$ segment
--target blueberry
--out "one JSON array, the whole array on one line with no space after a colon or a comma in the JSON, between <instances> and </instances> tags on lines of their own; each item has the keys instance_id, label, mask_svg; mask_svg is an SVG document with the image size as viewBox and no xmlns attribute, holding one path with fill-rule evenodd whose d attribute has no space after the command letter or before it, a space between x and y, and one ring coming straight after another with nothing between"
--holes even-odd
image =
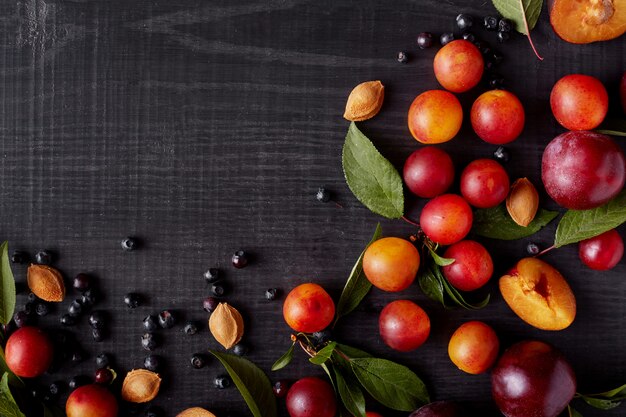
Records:
<instances>
[{"instance_id":1,"label":"blueberry","mask_svg":"<svg viewBox=\"0 0 626 417\"><path fill-rule=\"evenodd\" d=\"M289 388L289 384L288 381L284 380L279 380L273 384L273 389L274 395L278 398L283 398L285 397L287 393Z\"/></svg>"},{"instance_id":2,"label":"blueberry","mask_svg":"<svg viewBox=\"0 0 626 417\"><path fill-rule=\"evenodd\" d=\"M105 314L101 311L100 310L96 310L91 313L88 320L91 327L94 328L101 329L105 326L106 320Z\"/></svg>"},{"instance_id":3,"label":"blueberry","mask_svg":"<svg viewBox=\"0 0 626 417\"><path fill-rule=\"evenodd\" d=\"M65 392L66 388L66 383L63 381L56 381L51 383L48 390L50 394L54 396L58 396L64 392Z\"/></svg>"},{"instance_id":4,"label":"blueberry","mask_svg":"<svg viewBox=\"0 0 626 417\"><path fill-rule=\"evenodd\" d=\"M149 333L145 333L142 335L141 342L142 346L145 350L152 351L157 348L158 344L157 342L157 338L154 333L151 333L147 332Z\"/></svg>"},{"instance_id":5,"label":"blueberry","mask_svg":"<svg viewBox=\"0 0 626 417\"><path fill-rule=\"evenodd\" d=\"M39 299L34 293L30 292L28 295L28 302L34 302L39 300Z\"/></svg>"},{"instance_id":6,"label":"blueberry","mask_svg":"<svg viewBox=\"0 0 626 417\"><path fill-rule=\"evenodd\" d=\"M327 189L323 187L319 187L316 196L317 201L322 202L329 202L331 199L331 193Z\"/></svg>"},{"instance_id":7,"label":"blueberry","mask_svg":"<svg viewBox=\"0 0 626 417\"><path fill-rule=\"evenodd\" d=\"M23 309L24 313L29 317L33 317L36 313L36 302L33 302L29 301L24 305Z\"/></svg>"},{"instance_id":8,"label":"blueberry","mask_svg":"<svg viewBox=\"0 0 626 417\"><path fill-rule=\"evenodd\" d=\"M36 263L42 265L50 265L52 262L52 254L47 251L43 250L36 253L35 258Z\"/></svg>"},{"instance_id":9,"label":"blueberry","mask_svg":"<svg viewBox=\"0 0 626 417\"><path fill-rule=\"evenodd\" d=\"M79 273L74 277L73 282L73 288L78 291L82 293L83 293L89 289L91 285L91 280L90 276L84 273Z\"/></svg>"},{"instance_id":10,"label":"blueberry","mask_svg":"<svg viewBox=\"0 0 626 417\"><path fill-rule=\"evenodd\" d=\"M329 329L317 332L312 333L312 337L314 341L317 345L320 345L330 341L332 337L332 333Z\"/></svg>"},{"instance_id":11,"label":"blueberry","mask_svg":"<svg viewBox=\"0 0 626 417\"><path fill-rule=\"evenodd\" d=\"M104 353L100 353L96 358L96 364L97 368L104 368L110 365L112 361L111 362L111 358L108 354Z\"/></svg>"},{"instance_id":12,"label":"blueberry","mask_svg":"<svg viewBox=\"0 0 626 417\"><path fill-rule=\"evenodd\" d=\"M397 54L397 61L400 63L407 63L409 59L407 53L403 51L399 51ZM319 195L319 190L318 193Z\"/></svg>"},{"instance_id":13,"label":"blueberry","mask_svg":"<svg viewBox=\"0 0 626 417\"><path fill-rule=\"evenodd\" d=\"M532 242L528 243L528 244L526 249L528 254L532 255L536 255L539 254L540 250L539 246L536 244Z\"/></svg>"},{"instance_id":14,"label":"blueberry","mask_svg":"<svg viewBox=\"0 0 626 417\"><path fill-rule=\"evenodd\" d=\"M504 32L507 33L511 31L511 23L508 19L504 18L503 18L499 20L498 25L498 29L500 32Z\"/></svg>"},{"instance_id":15,"label":"blueberry","mask_svg":"<svg viewBox=\"0 0 626 417\"><path fill-rule=\"evenodd\" d=\"M73 316L69 314L64 314L60 319L60 323L65 326L72 326L76 324L76 318Z\"/></svg>"},{"instance_id":16,"label":"blueberry","mask_svg":"<svg viewBox=\"0 0 626 417\"><path fill-rule=\"evenodd\" d=\"M196 369L200 369L204 367L206 363L206 360L203 354L194 354L191 358L190 362L192 367Z\"/></svg>"},{"instance_id":17,"label":"blueberry","mask_svg":"<svg viewBox=\"0 0 626 417\"><path fill-rule=\"evenodd\" d=\"M276 299L278 297L279 291L277 288L270 288L265 291L265 297L268 301L272 301Z\"/></svg>"},{"instance_id":18,"label":"blueberry","mask_svg":"<svg viewBox=\"0 0 626 417\"><path fill-rule=\"evenodd\" d=\"M211 313L216 309L219 303L219 301L214 297L208 297L203 300L203 308L206 312Z\"/></svg>"},{"instance_id":19,"label":"blueberry","mask_svg":"<svg viewBox=\"0 0 626 417\"><path fill-rule=\"evenodd\" d=\"M26 252L20 251L14 251L10 259L12 263L22 264L28 261L28 255Z\"/></svg>"},{"instance_id":20,"label":"blueberry","mask_svg":"<svg viewBox=\"0 0 626 417\"><path fill-rule=\"evenodd\" d=\"M510 157L508 150L504 147L500 146L494 151L493 155L495 159L501 162L508 162Z\"/></svg>"},{"instance_id":21,"label":"blueberry","mask_svg":"<svg viewBox=\"0 0 626 417\"><path fill-rule=\"evenodd\" d=\"M158 321L161 328L167 329L172 328L175 324L175 319L171 312L167 310L164 310L159 313L158 317Z\"/></svg>"},{"instance_id":22,"label":"blueberry","mask_svg":"<svg viewBox=\"0 0 626 417\"><path fill-rule=\"evenodd\" d=\"M113 375L112 371L108 368L101 368L96 370L94 377L94 382L97 384L105 385L109 385L113 380Z\"/></svg>"},{"instance_id":23,"label":"blueberry","mask_svg":"<svg viewBox=\"0 0 626 417\"><path fill-rule=\"evenodd\" d=\"M498 18L494 16L485 16L483 20L483 24L486 30L493 31L497 29L498 25Z\"/></svg>"},{"instance_id":24,"label":"blueberry","mask_svg":"<svg viewBox=\"0 0 626 417\"><path fill-rule=\"evenodd\" d=\"M106 333L105 329L99 328L92 328L92 337L95 342L99 342L103 341L106 337Z\"/></svg>"},{"instance_id":25,"label":"blueberry","mask_svg":"<svg viewBox=\"0 0 626 417\"><path fill-rule=\"evenodd\" d=\"M225 389L229 387L231 383L231 381L229 377L225 375L219 375L221 376L217 376L214 380L214 384L216 388L221 389Z\"/></svg>"},{"instance_id":26,"label":"blueberry","mask_svg":"<svg viewBox=\"0 0 626 417\"><path fill-rule=\"evenodd\" d=\"M509 40L510 34L507 32L499 31L497 35L498 40L501 44Z\"/></svg>"},{"instance_id":27,"label":"blueberry","mask_svg":"<svg viewBox=\"0 0 626 417\"><path fill-rule=\"evenodd\" d=\"M460 14L456 17L456 21L457 25L460 30L464 30L470 28L473 24L473 17L467 14Z\"/></svg>"},{"instance_id":28,"label":"blueberry","mask_svg":"<svg viewBox=\"0 0 626 417\"><path fill-rule=\"evenodd\" d=\"M144 368L153 372L157 371L160 365L160 360L159 356L155 355L148 355L144 360Z\"/></svg>"},{"instance_id":29,"label":"blueberry","mask_svg":"<svg viewBox=\"0 0 626 417\"><path fill-rule=\"evenodd\" d=\"M242 343L237 343L233 348L232 353L237 356L245 356L248 352L249 349L248 349L247 345L246 345Z\"/></svg>"},{"instance_id":30,"label":"blueberry","mask_svg":"<svg viewBox=\"0 0 626 417\"><path fill-rule=\"evenodd\" d=\"M423 32L417 35L417 44L420 49L424 49L429 48L432 46L433 41L433 37L432 33L427 32Z\"/></svg>"},{"instance_id":31,"label":"blueberry","mask_svg":"<svg viewBox=\"0 0 626 417\"><path fill-rule=\"evenodd\" d=\"M226 293L226 289L224 285L219 283L217 284L213 284L211 287L211 293L216 297L221 297Z\"/></svg>"},{"instance_id":32,"label":"blueberry","mask_svg":"<svg viewBox=\"0 0 626 417\"><path fill-rule=\"evenodd\" d=\"M165 415L164 414L163 410L159 407L154 405L150 405L146 410L145 415L145 417L162 417Z\"/></svg>"},{"instance_id":33,"label":"blueberry","mask_svg":"<svg viewBox=\"0 0 626 417\"><path fill-rule=\"evenodd\" d=\"M150 332L155 331L158 327L158 320L156 316L154 315L149 315L143 319L143 326L145 330Z\"/></svg>"},{"instance_id":34,"label":"blueberry","mask_svg":"<svg viewBox=\"0 0 626 417\"><path fill-rule=\"evenodd\" d=\"M92 288L84 292L81 298L81 302L84 306L89 307L95 304L98 300L98 296L96 291Z\"/></svg>"},{"instance_id":35,"label":"blueberry","mask_svg":"<svg viewBox=\"0 0 626 417\"><path fill-rule=\"evenodd\" d=\"M217 268L209 268L204 274L204 276L205 280L209 283L211 283L219 281L221 277L220 270Z\"/></svg>"},{"instance_id":36,"label":"blueberry","mask_svg":"<svg viewBox=\"0 0 626 417\"><path fill-rule=\"evenodd\" d=\"M138 294L134 293L129 293L124 296L124 302L127 306L129 308L133 309L137 307L141 304L141 298Z\"/></svg>"},{"instance_id":37,"label":"blueberry","mask_svg":"<svg viewBox=\"0 0 626 417\"><path fill-rule=\"evenodd\" d=\"M474 34L470 32L464 32L462 35L462 39L466 40L472 43L474 43L476 39Z\"/></svg>"},{"instance_id":38,"label":"blueberry","mask_svg":"<svg viewBox=\"0 0 626 417\"><path fill-rule=\"evenodd\" d=\"M35 313L39 316L45 316L49 314L49 304L43 301L39 302L35 303Z\"/></svg>"},{"instance_id":39,"label":"blueberry","mask_svg":"<svg viewBox=\"0 0 626 417\"><path fill-rule=\"evenodd\" d=\"M248 255L245 251L241 250L238 250L233 254L232 259L232 263L234 267L240 269L246 267L248 263Z\"/></svg>"},{"instance_id":40,"label":"blueberry","mask_svg":"<svg viewBox=\"0 0 626 417\"><path fill-rule=\"evenodd\" d=\"M91 382L90 378L84 375L78 375L71 378L68 385L71 390L73 390L81 386L87 385Z\"/></svg>"},{"instance_id":41,"label":"blueberry","mask_svg":"<svg viewBox=\"0 0 626 417\"><path fill-rule=\"evenodd\" d=\"M76 317L80 316L83 312L83 308L82 304L80 300L73 300L69 307L68 308L68 312L71 316Z\"/></svg>"},{"instance_id":42,"label":"blueberry","mask_svg":"<svg viewBox=\"0 0 626 417\"><path fill-rule=\"evenodd\" d=\"M455 39L454 36L454 34L450 32L451 33L445 33L440 36L440 44L443 46L451 42Z\"/></svg>"},{"instance_id":43,"label":"blueberry","mask_svg":"<svg viewBox=\"0 0 626 417\"><path fill-rule=\"evenodd\" d=\"M30 320L29 316L26 312L22 310L23 311L18 311L14 314L13 319L14 322L17 328L20 328L25 326L29 324Z\"/></svg>"},{"instance_id":44,"label":"blueberry","mask_svg":"<svg viewBox=\"0 0 626 417\"><path fill-rule=\"evenodd\" d=\"M127 237L121 241L121 246L124 251L132 251L138 248L138 240L132 237Z\"/></svg>"},{"instance_id":45,"label":"blueberry","mask_svg":"<svg viewBox=\"0 0 626 417\"><path fill-rule=\"evenodd\" d=\"M198 328L196 324L192 322L187 322L184 327L184 333L188 335L194 335L198 332Z\"/></svg>"}]
</instances>

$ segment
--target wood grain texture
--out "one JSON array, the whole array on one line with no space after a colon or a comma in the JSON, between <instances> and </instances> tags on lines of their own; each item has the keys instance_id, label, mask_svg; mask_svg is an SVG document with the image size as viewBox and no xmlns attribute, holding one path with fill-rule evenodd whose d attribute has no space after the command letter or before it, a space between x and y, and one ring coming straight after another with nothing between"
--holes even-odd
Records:
<instances>
[{"instance_id":1,"label":"wood grain texture","mask_svg":"<svg viewBox=\"0 0 626 417\"><path fill-rule=\"evenodd\" d=\"M73 330L92 358L43 378L45 382L95 372L94 356L101 351L114 353L118 373L141 366L145 355L140 343L142 317L168 307L181 317L206 323L201 301L208 291L201 275L207 267L221 266L232 289L226 299L242 310L247 321L245 340L253 348L249 357L267 371L289 344L289 331L282 319L281 303L264 300L264 289L275 286L286 291L301 282L317 281L337 297L354 262L380 219L358 203L347 188L341 168L341 149L348 124L340 115L351 87L365 80L382 80L386 87L386 101L378 117L359 126L398 168L417 145L408 132L405 113L417 93L438 87L431 68L436 48L419 52L415 47L416 33L452 31L459 11L481 16L495 11L488 1L401 0L390 2L336 0L290 1L4 0L0 5L0 230L13 249L54 249L66 278L85 270L96 275L105 297L97 307L111 312L111 337L99 344L92 342L85 319ZM510 312L493 285L493 302L480 312L446 311L423 296L416 286L399 295L373 291L357 311L343 320L336 337L413 368L426 380L433 398L465 400L486 407L481 416L491 415L489 375L468 376L455 369L447 356L447 341L456 327L468 319L482 319L495 327L504 345L532 337L552 342L571 359L578 375L580 391L600 391L626 382L626 265L623 260L612 272L596 273L581 266L575 244L545 256L567 277L577 296L579 308L575 324L563 332L547 333L529 327ZM551 116L547 97L554 82L567 73L587 73L605 81L617 116L617 83L626 66L626 38L581 47L560 42L551 29L545 11L532 35L545 61L537 61L524 37L517 35L500 48L506 57L499 70L527 108L527 123L522 137L510 145L512 160L506 167L512 178L525 176L540 185L540 158L546 143L562 131ZM186 407L203 406L222 416L249 415L236 389L218 391L212 387L213 377L224 372L216 360L203 370L191 370L189 356L218 346L204 325L198 336L185 336L180 325L162 334L164 343L157 353L165 359L162 392L155 401L172 416ZM411 354L392 352L381 343L377 329L378 312L388 302L399 297L414 299L429 312L434 330L426 345ZM459 137L445 145L459 170L472 159L490 156L495 148L480 141L465 122ZM526 240L506 243L486 240L500 274L525 253ZM270 377L291 379L320 373L299 354L292 365ZM229 265L231 253L242 247L255 255L250 267L236 271ZM321 184L332 190L344 209L315 202L315 192ZM407 236L413 228L399 221L382 221L385 235ZM144 294L148 302L134 311L123 306L123 295L131 290ZM134 253L122 253L119 241L128 234L141 237L145 245ZM72 295L41 323L52 330L76 293ZM579 405L585 417L625 415L624 407L604 413ZM554 224L532 239L548 247L554 234ZM466 113L480 89L459 96ZM415 219L423 202L408 199L407 211ZM399 50L409 51L412 60L403 66L394 59ZM14 268L17 280L25 281L25 266ZM495 35L478 30L478 34L495 46ZM543 193L542 206L556 208ZM26 293L19 295L18 304L25 304ZM123 406L123 415L131 415L131 407Z\"/></svg>"}]
</instances>

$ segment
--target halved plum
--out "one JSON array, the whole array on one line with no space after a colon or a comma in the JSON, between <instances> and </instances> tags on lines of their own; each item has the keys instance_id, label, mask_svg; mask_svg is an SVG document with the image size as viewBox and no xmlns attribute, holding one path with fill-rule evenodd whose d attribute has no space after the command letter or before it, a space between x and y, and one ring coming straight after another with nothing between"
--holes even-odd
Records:
<instances>
[{"instance_id":1,"label":"halved plum","mask_svg":"<svg viewBox=\"0 0 626 417\"><path fill-rule=\"evenodd\" d=\"M564 40L571 43L582 44L613 39L618 37L626 32L626 3L622 0L551 0L549 3L550 21L555 33Z\"/></svg>"}]
</instances>

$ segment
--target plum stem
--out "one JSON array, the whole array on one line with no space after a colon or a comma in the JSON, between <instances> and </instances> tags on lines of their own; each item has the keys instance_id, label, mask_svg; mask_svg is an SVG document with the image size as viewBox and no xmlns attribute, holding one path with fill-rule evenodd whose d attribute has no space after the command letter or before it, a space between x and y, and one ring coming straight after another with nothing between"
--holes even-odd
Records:
<instances>
[{"instance_id":1,"label":"plum stem","mask_svg":"<svg viewBox=\"0 0 626 417\"><path fill-rule=\"evenodd\" d=\"M410 219L405 216L400 217L406 222L410 224L419 228L420 228L420 224Z\"/></svg>"},{"instance_id":2,"label":"plum stem","mask_svg":"<svg viewBox=\"0 0 626 417\"><path fill-rule=\"evenodd\" d=\"M541 62L545 59L541 56L540 56L532 40L531 34L530 33L530 29L527 21L526 14L524 9L523 0L519 0L519 4L520 6L526 33L528 39L531 47L533 51L537 57Z\"/></svg>"},{"instance_id":3,"label":"plum stem","mask_svg":"<svg viewBox=\"0 0 626 417\"><path fill-rule=\"evenodd\" d=\"M533 257L539 257L549 252L554 249L555 249L555 246L553 245L543 250Z\"/></svg>"}]
</instances>

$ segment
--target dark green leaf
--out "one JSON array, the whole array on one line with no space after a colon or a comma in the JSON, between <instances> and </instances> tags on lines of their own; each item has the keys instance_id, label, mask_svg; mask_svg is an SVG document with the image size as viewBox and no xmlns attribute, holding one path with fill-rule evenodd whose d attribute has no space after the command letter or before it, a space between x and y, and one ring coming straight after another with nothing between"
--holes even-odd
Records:
<instances>
[{"instance_id":1,"label":"dark green leaf","mask_svg":"<svg viewBox=\"0 0 626 417\"><path fill-rule=\"evenodd\" d=\"M337 344L336 342L332 342L323 348L324 349L319 350L315 356L310 358L309 361L314 364L320 365L324 363L329 360Z\"/></svg>"},{"instance_id":2,"label":"dark green leaf","mask_svg":"<svg viewBox=\"0 0 626 417\"><path fill-rule=\"evenodd\" d=\"M439 266L433 260L423 271L419 276L418 281L423 292L430 298L441 303L445 308L449 308L455 305L471 310L483 309L490 301L490 295L488 295L481 301L477 303L472 303L466 300L463 294L454 288L443 275Z\"/></svg>"},{"instance_id":3,"label":"dark green leaf","mask_svg":"<svg viewBox=\"0 0 626 417\"><path fill-rule=\"evenodd\" d=\"M520 0L492 0L492 2L502 16L510 20L514 25L517 31L523 34L527 34L524 22L524 15L525 15L528 25L529 30L532 30L536 24L540 15L542 8L543 0L523 0L522 2L524 9L523 13L520 4Z\"/></svg>"},{"instance_id":4,"label":"dark green leaf","mask_svg":"<svg viewBox=\"0 0 626 417\"><path fill-rule=\"evenodd\" d=\"M323 363L320 365L328 376L330 381L332 385L334 390L337 391L337 388L333 377L329 367L328 367L326 363ZM331 365L332 367L332 362Z\"/></svg>"},{"instance_id":5,"label":"dark green leaf","mask_svg":"<svg viewBox=\"0 0 626 417\"><path fill-rule=\"evenodd\" d=\"M477 235L489 238L504 240L517 240L532 235L549 223L558 215L558 212L545 210L543 209L539 210L532 222L526 227L519 226L513 221L507 211L505 206L502 204L492 208L475 210L472 232Z\"/></svg>"},{"instance_id":6,"label":"dark green leaf","mask_svg":"<svg viewBox=\"0 0 626 417\"><path fill-rule=\"evenodd\" d=\"M605 410L609 410L618 407L621 403L621 401L605 399L596 398L588 397L582 394L581 399L591 406L598 409Z\"/></svg>"},{"instance_id":7,"label":"dark green leaf","mask_svg":"<svg viewBox=\"0 0 626 417\"><path fill-rule=\"evenodd\" d=\"M596 132L601 133L606 135L617 136L626 137L626 132L613 130L598 129Z\"/></svg>"},{"instance_id":8,"label":"dark green leaf","mask_svg":"<svg viewBox=\"0 0 626 417\"><path fill-rule=\"evenodd\" d=\"M433 250L429 248L428 247L429 253L430 251L431 256L437 265L442 266L446 266L450 265L455 262L455 259L451 258L444 258L440 256Z\"/></svg>"},{"instance_id":9,"label":"dark green leaf","mask_svg":"<svg viewBox=\"0 0 626 417\"><path fill-rule=\"evenodd\" d=\"M596 131L596 132L608 135L626 137L626 119L605 119L605 120Z\"/></svg>"},{"instance_id":10,"label":"dark green leaf","mask_svg":"<svg viewBox=\"0 0 626 417\"><path fill-rule=\"evenodd\" d=\"M437 276L433 274L430 268L424 268L423 272L419 275L418 280L419 285L424 294L428 297L434 300L439 302L447 308L444 297L445 297L443 284Z\"/></svg>"},{"instance_id":11,"label":"dark green leaf","mask_svg":"<svg viewBox=\"0 0 626 417\"><path fill-rule=\"evenodd\" d=\"M337 306L335 323L341 317L353 311L367 294L372 286L363 273L362 262L365 251L372 243L381 238L382 234L382 229L379 222L372 238L360 255L355 264L348 278L341 295Z\"/></svg>"},{"instance_id":12,"label":"dark green leaf","mask_svg":"<svg viewBox=\"0 0 626 417\"><path fill-rule=\"evenodd\" d=\"M0 246L0 323L7 324L12 319L15 307L16 299L15 281L11 270L8 252L8 242L4 241Z\"/></svg>"},{"instance_id":13,"label":"dark green leaf","mask_svg":"<svg viewBox=\"0 0 626 417\"><path fill-rule=\"evenodd\" d=\"M342 163L345 177L349 187L357 199L373 212L388 218L401 218L404 213L404 200L402 180L394 166L385 158L381 155L369 139L358 129L353 121L348 130L342 153Z\"/></svg>"},{"instance_id":14,"label":"dark green leaf","mask_svg":"<svg viewBox=\"0 0 626 417\"><path fill-rule=\"evenodd\" d=\"M281 369L285 367L291 362L293 358L293 354L295 343L292 343L292 344L288 350L273 364L271 369L272 371L276 371Z\"/></svg>"},{"instance_id":15,"label":"dark green leaf","mask_svg":"<svg viewBox=\"0 0 626 417\"><path fill-rule=\"evenodd\" d=\"M337 344L336 349L343 353L346 356L351 359L358 358L366 358L373 357L368 353L366 352L356 348L347 345L341 344Z\"/></svg>"},{"instance_id":16,"label":"dark green leaf","mask_svg":"<svg viewBox=\"0 0 626 417\"><path fill-rule=\"evenodd\" d=\"M17 405L10 390L8 383L8 374L4 373L0 381L0 416L5 417L25 417Z\"/></svg>"},{"instance_id":17,"label":"dark green leaf","mask_svg":"<svg viewBox=\"0 0 626 417\"><path fill-rule=\"evenodd\" d=\"M246 359L231 354L221 353L214 351L210 351L222 364L228 373L244 399L254 417L276 417L277 413L277 408L275 399L270 381L263 371L250 361Z\"/></svg>"},{"instance_id":18,"label":"dark green leaf","mask_svg":"<svg viewBox=\"0 0 626 417\"><path fill-rule=\"evenodd\" d=\"M476 303L471 303L465 300L464 296L445 279L439 270L438 272L441 280L445 291L453 302L458 305L466 309L471 310L476 310L481 309L488 305L490 298L490 294L487 295L483 300Z\"/></svg>"},{"instance_id":19,"label":"dark green leaf","mask_svg":"<svg viewBox=\"0 0 626 417\"><path fill-rule=\"evenodd\" d=\"M592 397L603 398L607 398L607 399L619 397L623 399L626 399L626 384L611 390L600 393L592 394L585 394L585 396Z\"/></svg>"},{"instance_id":20,"label":"dark green leaf","mask_svg":"<svg viewBox=\"0 0 626 417\"><path fill-rule=\"evenodd\" d=\"M626 190L622 190L616 197L607 203L597 208L588 210L568 210L561 219L557 227L554 246L559 247L569 244L578 242L598 235L617 227L626 221Z\"/></svg>"},{"instance_id":21,"label":"dark green leaf","mask_svg":"<svg viewBox=\"0 0 626 417\"><path fill-rule=\"evenodd\" d=\"M352 416L359 417L365 417L366 410L365 405L365 399L362 391L359 387L358 384L353 381L351 375L347 374L344 376L342 373L344 368L336 367L334 368L337 384L337 390L344 406L350 412Z\"/></svg>"},{"instance_id":22,"label":"dark green leaf","mask_svg":"<svg viewBox=\"0 0 626 417\"><path fill-rule=\"evenodd\" d=\"M580 413L576 410L570 405L568 405L568 409L569 417L583 417L581 413Z\"/></svg>"},{"instance_id":23,"label":"dark green leaf","mask_svg":"<svg viewBox=\"0 0 626 417\"><path fill-rule=\"evenodd\" d=\"M420 406L430 402L429 396L426 387L418 376L406 367L384 359L372 358L360 358L349 361L354 373L360 383L374 399L389 408L397 410L410 412L415 410Z\"/></svg>"}]
</instances>

